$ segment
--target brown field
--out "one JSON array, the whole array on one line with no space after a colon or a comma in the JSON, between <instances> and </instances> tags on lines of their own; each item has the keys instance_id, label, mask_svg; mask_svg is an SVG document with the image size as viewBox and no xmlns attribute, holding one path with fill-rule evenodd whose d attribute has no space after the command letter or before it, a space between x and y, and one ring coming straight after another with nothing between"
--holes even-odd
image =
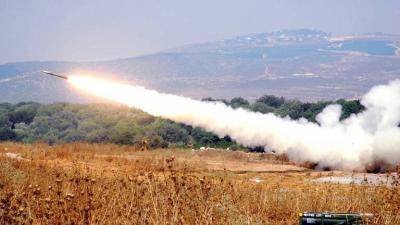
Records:
<instances>
[{"instance_id":1,"label":"brown field","mask_svg":"<svg viewBox=\"0 0 400 225\"><path fill-rule=\"evenodd\" d=\"M374 218L365 224L400 224L400 192L399 179L394 179L390 185L375 186L366 184L358 185L353 184L349 185L326 183L318 183L312 180L325 176L349 174L340 171L323 172L308 170L290 163L283 157L261 154L215 150L197 152L173 149L138 152L131 147L107 144L99 145L81 143L50 146L43 144L28 145L5 142L0 144L0 224L274 224L298 224L298 212L309 211L357 212L374 213Z\"/></svg>"}]
</instances>

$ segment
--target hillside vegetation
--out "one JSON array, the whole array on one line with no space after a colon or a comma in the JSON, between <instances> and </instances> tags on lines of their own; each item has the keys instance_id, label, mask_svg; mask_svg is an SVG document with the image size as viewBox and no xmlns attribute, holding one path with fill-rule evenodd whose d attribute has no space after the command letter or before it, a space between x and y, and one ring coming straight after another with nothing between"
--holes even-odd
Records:
<instances>
[{"instance_id":1,"label":"hillside vegetation","mask_svg":"<svg viewBox=\"0 0 400 225\"><path fill-rule=\"evenodd\" d=\"M76 104L58 103L45 105L32 102L23 102L16 104L4 103L0 105L0 140L18 141L28 143L43 141L50 144L76 142L104 143L127 144L135 144L143 140L147 140L150 148L183 147L198 147L202 146L230 148L234 150L243 147L238 145L227 136L221 138L200 128L195 128L163 119L151 116L139 110L117 105L95 104L88 104L84 105ZM315 123L315 116L322 111L325 106L334 103L341 104L343 108L342 119L347 117L351 114L360 112L364 108L358 100L350 101L340 100L333 102L304 103L296 100L287 100L281 97L266 95L251 103L242 98L234 98L230 100L217 100L210 98L202 99L206 101L220 101L234 108L244 108L251 111L263 113L272 113L283 117L288 116L293 119L304 118Z\"/></svg>"}]
</instances>

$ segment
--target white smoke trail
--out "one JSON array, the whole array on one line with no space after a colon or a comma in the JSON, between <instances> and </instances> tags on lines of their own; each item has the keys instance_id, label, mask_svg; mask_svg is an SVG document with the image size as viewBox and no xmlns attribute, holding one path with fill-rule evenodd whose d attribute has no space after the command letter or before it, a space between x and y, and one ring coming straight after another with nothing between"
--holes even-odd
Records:
<instances>
[{"instance_id":1,"label":"white smoke trail","mask_svg":"<svg viewBox=\"0 0 400 225\"><path fill-rule=\"evenodd\" d=\"M297 162L308 161L318 162L322 166L348 170L362 169L368 164L378 160L383 160L394 165L400 163L400 129L398 125L400 121L400 80L393 81L388 84L374 87L363 97L362 102L366 110L343 121L339 121L341 110L340 105L329 105L317 117L318 124L309 122L304 119L296 120L277 117L271 113L267 114L256 113L241 109L233 109L221 103L196 101L188 98L167 94L163 94L137 86L126 85L87 77L69 77L70 82L83 91L142 110L154 116L158 116L204 129L214 133L221 137L228 135L233 139L246 146L267 146L279 153L286 153L290 159Z\"/></svg>"}]
</instances>

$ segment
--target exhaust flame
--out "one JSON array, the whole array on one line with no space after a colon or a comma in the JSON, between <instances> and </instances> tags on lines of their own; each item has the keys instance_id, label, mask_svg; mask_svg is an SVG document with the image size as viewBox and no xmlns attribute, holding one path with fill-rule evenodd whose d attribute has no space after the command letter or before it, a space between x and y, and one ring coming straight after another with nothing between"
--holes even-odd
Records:
<instances>
[{"instance_id":1,"label":"exhaust flame","mask_svg":"<svg viewBox=\"0 0 400 225\"><path fill-rule=\"evenodd\" d=\"M394 165L400 163L400 129L398 125L400 121L400 80L393 81L388 84L374 87L363 97L362 102L366 110L343 121L339 121L341 110L341 105L328 105L317 117L318 124L309 122L304 119L296 120L277 117L271 113L267 114L256 113L241 109L233 109L221 103L196 101L191 99L174 95L160 93L137 86L121 84L93 78L77 76L71 77L68 81L85 92L143 110L151 115L158 116L197 127L201 127L222 137L228 135L233 139L246 146L267 146L273 149L278 153L286 153L290 159L296 162L310 161L318 162L320 166L348 170L360 170L370 163L380 160Z\"/></svg>"}]
</instances>

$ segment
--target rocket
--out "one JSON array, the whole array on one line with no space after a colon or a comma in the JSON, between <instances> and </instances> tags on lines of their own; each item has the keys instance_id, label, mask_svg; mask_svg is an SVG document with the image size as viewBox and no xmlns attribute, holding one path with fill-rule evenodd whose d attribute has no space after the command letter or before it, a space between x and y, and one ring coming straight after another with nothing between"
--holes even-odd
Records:
<instances>
[{"instance_id":1,"label":"rocket","mask_svg":"<svg viewBox=\"0 0 400 225\"><path fill-rule=\"evenodd\" d=\"M40 71L42 72L49 75L64 79L68 79L68 77L66 76L62 76L64 75L57 74L44 70Z\"/></svg>"}]
</instances>

